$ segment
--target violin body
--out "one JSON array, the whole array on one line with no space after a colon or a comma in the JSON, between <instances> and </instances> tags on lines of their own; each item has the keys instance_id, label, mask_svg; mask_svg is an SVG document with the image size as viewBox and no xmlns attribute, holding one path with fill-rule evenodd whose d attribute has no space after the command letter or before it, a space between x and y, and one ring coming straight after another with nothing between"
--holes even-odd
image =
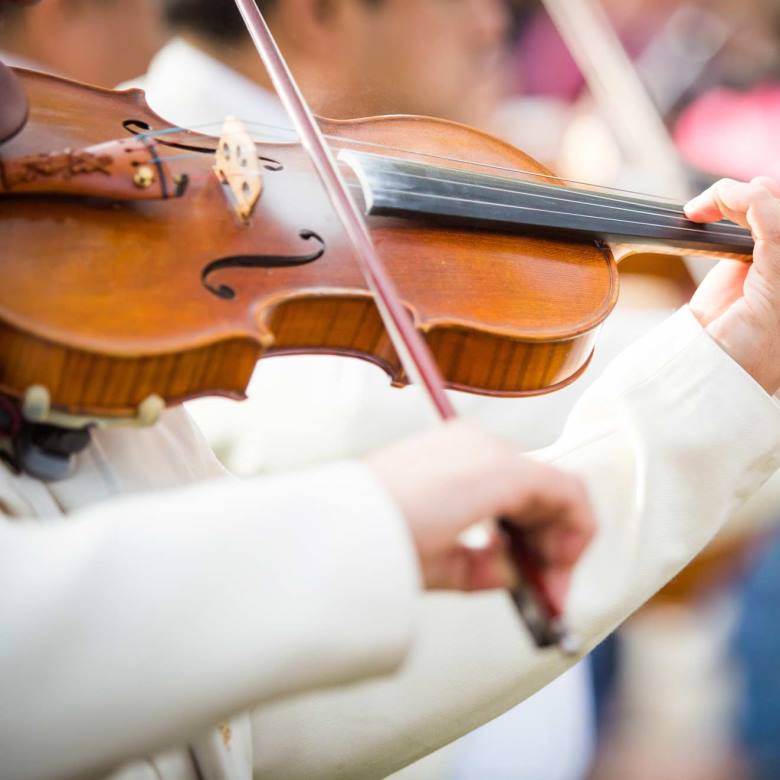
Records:
<instances>
[{"instance_id":1,"label":"violin body","mask_svg":"<svg viewBox=\"0 0 780 780\"><path fill-rule=\"evenodd\" d=\"M3 279L0 289L0 391L22 399L33 385L47 389L53 407L68 414L114 417L132 416L147 397L160 396L168 405L208 393L242 398L257 359L282 354L313 353L348 355L370 360L383 368L398 386L407 381L342 227L303 148L294 143L256 143L263 189L250 217L240 219L213 169L218 137L188 131L164 132L169 124L149 109L141 91L112 92L26 71L17 71L29 99L30 115L22 131L0 147L0 161L6 174L23 163L26 191L0 193L0 238ZM596 331L615 305L618 293L617 267L609 248L596 242L552 240L493 229L477 229L418 218L373 216L368 219L375 245L418 329L423 333L450 388L500 396L544 393L573 381L584 369L592 353ZM360 143L392 148L393 157L413 160L429 154L470 161L447 164L466 171L476 162L548 175L545 169L514 147L476 130L444 121L402 116L340 122L319 120L336 151ZM75 151L134 134L144 128L174 181L187 183L178 197L131 199L56 192L58 180L67 191L80 176L107 181L120 160L105 160L105 171L88 167Z\"/></svg>"}]
</instances>

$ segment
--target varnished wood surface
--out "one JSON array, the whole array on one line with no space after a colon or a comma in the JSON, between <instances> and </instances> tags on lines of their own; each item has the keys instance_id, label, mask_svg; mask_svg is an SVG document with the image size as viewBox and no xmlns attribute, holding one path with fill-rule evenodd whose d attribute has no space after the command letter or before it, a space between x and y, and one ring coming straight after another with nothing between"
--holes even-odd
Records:
<instances>
[{"instance_id":1,"label":"varnished wood surface","mask_svg":"<svg viewBox=\"0 0 780 780\"><path fill-rule=\"evenodd\" d=\"M669 245L649 244L640 243L626 243L613 244L611 248L617 263L621 263L630 258L640 255L669 255L678 257L695 256L709 257L715 260L733 260L743 262L752 262L752 252L740 253L693 249L689 247L677 247Z\"/></svg>"},{"instance_id":2,"label":"varnished wood surface","mask_svg":"<svg viewBox=\"0 0 780 780\"><path fill-rule=\"evenodd\" d=\"M191 184L179 200L115 203L107 200L42 196L0 198L0 243L3 247L4 284L0 287L0 388L19 396L33 383L48 387L57 406L71 412L125 415L153 392L172 403L207 392L240 396L261 353L325 352L359 356L377 362L398 384L405 381L341 228L304 153L296 145L258 144L258 155L265 160L263 194L248 225L236 217L211 169L213 156L159 145L173 175L187 174ZM376 245L418 327L425 333L450 387L508 396L540 392L573 379L590 358L596 328L611 311L617 296L617 270L609 251L595 246L376 219L370 222ZM87 88L47 76L22 73L33 111L24 131L0 149L2 159L90 146L128 135L122 123L133 119L161 129L167 124L148 109L139 91L120 93ZM460 125L418 118L398 117L338 123L323 121L326 133L401 149L409 149L544 173L529 157L500 141ZM308 265L280 268L230 268L216 271L211 282L235 289L236 297L229 301L211 294L200 281L203 268L216 259L238 255L300 255L313 250L300 231L315 231L325 243L324 256ZM161 137L167 143L212 150L217 140L190 132Z\"/></svg>"}]
</instances>

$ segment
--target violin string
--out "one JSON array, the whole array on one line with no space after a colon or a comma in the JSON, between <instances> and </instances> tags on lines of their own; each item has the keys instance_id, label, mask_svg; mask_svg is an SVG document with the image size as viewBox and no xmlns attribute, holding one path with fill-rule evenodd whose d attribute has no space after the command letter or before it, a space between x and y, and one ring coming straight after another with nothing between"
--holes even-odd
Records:
<instances>
[{"instance_id":1,"label":"violin string","mask_svg":"<svg viewBox=\"0 0 780 780\"><path fill-rule=\"evenodd\" d=\"M343 146L364 146L443 161L467 165L545 180L546 182L553 181L585 187L595 196L612 192L667 204L675 209L682 209L682 204L667 198L638 191L594 184L580 180L556 176L551 173L545 173L489 163L466 160L451 156L412 150L383 143L352 139L326 134L325 138ZM135 137L153 140L158 136L185 132L189 129L204 129L221 126L220 121L188 127L172 127L157 131L152 129L134 134ZM289 140L292 144L297 142L293 128L259 122L241 120L246 126L266 128L272 130L292 133ZM203 153L192 151L193 156ZM555 186L547 184L538 186Z\"/></svg>"},{"instance_id":2,"label":"violin string","mask_svg":"<svg viewBox=\"0 0 780 780\"><path fill-rule=\"evenodd\" d=\"M405 177L482 189L487 191L506 192L536 198L545 198L566 204L576 204L610 209L662 220L672 220L687 219L683 211L678 212L658 213L653 211L587 202L576 198L578 191L554 187L550 188L557 196L478 184L472 182L394 171L394 175ZM409 190L380 186L373 191L409 195L417 194L427 198L446 200L458 203L472 203L481 205L520 209L528 211L543 212L563 216L583 216L575 211L560 211L491 202L483 199L474 199L439 195L435 193L410 192ZM742 229L734 223L725 220L708 226L707 235L711 237L734 238L745 238L750 236L749 231ZM658 224L650 221L628 220L615 216L597 216L592 218L602 221L618 221L630 225L643 225L647 227L668 228L690 231L701 235L701 228L684 227L677 224ZM350 187L357 191L364 192L361 184L355 184ZM516 182L524 186L527 182Z\"/></svg>"},{"instance_id":3,"label":"violin string","mask_svg":"<svg viewBox=\"0 0 780 780\"><path fill-rule=\"evenodd\" d=\"M591 187L595 186L573 180L526 171L483 163L474 163L444 156L411 151L386 145L349 139L343 139L333 136L325 136L347 145L364 145L443 160L500 170L514 173L572 183ZM625 204L630 203L635 206L634 202L608 196L594 189L583 192L593 198L601 198L606 201ZM559 193L563 188L559 186L541 184L534 182L523 182L528 186ZM182 128L171 128L157 133L151 131L138 134L138 136L148 138L168 133L182 132ZM160 156L160 159L165 161L180 159L202 153L191 151L175 155ZM664 209L660 207L655 207L660 211L667 211L685 219L685 214L681 204L675 204L675 208ZM654 207L649 203L642 209L627 209L638 213L647 213ZM629 193L631 191L614 188L605 188L613 191ZM261 125L266 127L265 123L257 123L247 122L248 125ZM213 124L203 124L200 128L209 127ZM641 193L631 193L637 196ZM642 197L657 197L644 195ZM280 127L274 129L285 130Z\"/></svg>"},{"instance_id":4,"label":"violin string","mask_svg":"<svg viewBox=\"0 0 780 780\"><path fill-rule=\"evenodd\" d=\"M404 171L392 171L393 176L423 180L474 188L491 192L503 192L535 198L545 198L559 202L590 206L638 214L646 214L653 217L678 219L682 217L686 219L684 211L676 212L670 211L671 217L652 211L605 204L599 204L578 199L579 191L562 188L551 188L557 195L543 194L525 190L521 188L515 189L485 185L474 182L428 176ZM713 223L712 229L719 227L727 228L735 223ZM468 202L481 203L485 205L498 205L480 200L460 199ZM738 232L721 233L725 235L741 236L746 233ZM403 190L396 190L380 187L381 191L406 192ZM408 194L421 194L413 191ZM447 198L451 200L460 200L457 198Z\"/></svg>"},{"instance_id":5,"label":"violin string","mask_svg":"<svg viewBox=\"0 0 780 780\"><path fill-rule=\"evenodd\" d=\"M340 136L324 135L328 139L347 146L363 146L409 154L447 162L469 165L542 179L577 185L588 188L594 195L609 192L613 192L667 204L678 209L682 209L683 205L676 201L662 196L603 185L598 185L585 181L557 176L552 173L544 173L495 164L471 161L445 155L411 150L386 144L355 139L344 138ZM262 123L247 121L246 125L285 131L284 127Z\"/></svg>"},{"instance_id":6,"label":"violin string","mask_svg":"<svg viewBox=\"0 0 780 780\"><path fill-rule=\"evenodd\" d=\"M574 211L562 211L516 204L506 204L458 197L444 196L433 193L411 193L407 190L384 187L378 187L372 191L379 193L407 195L411 194L435 200L445 200L460 203L473 203L478 205L495 207L535 213L545 213L565 217L576 217L581 215ZM593 219L602 222L615 222L626 225L637 225L662 229L670 229L696 233L697 237L702 237L702 229L682 226L674 224L658 224L653 222L632 220L608 216L587 215L589 219ZM751 237L749 231L745 230L738 232L721 229L719 226L734 223L715 223L708 225L707 238L734 238L738 239ZM358 183L347 183L350 189L360 194L364 193L363 186Z\"/></svg>"},{"instance_id":7,"label":"violin string","mask_svg":"<svg viewBox=\"0 0 780 780\"><path fill-rule=\"evenodd\" d=\"M529 176L581 185L595 188L578 192L597 201L590 203L571 197L560 197L564 192L574 195L579 191L554 185L523 181L522 185L555 194L535 195L529 192L521 193L535 197L547 197L564 202L578 203L582 205L601 205L605 207L662 219L666 218L664 212L680 219L687 219L681 204L674 204L674 208L664 208L651 203L639 204L632 200L607 196L601 189L662 201L656 196L609 187L599 189L585 182L513 168L485 163L478 163L441 155L412 151L389 145L325 135L330 139L346 146L361 145L390 150L430 158ZM514 192L507 188L490 186L406 173L407 176L435 180L440 182L479 187L488 190ZM150 130L135 134L135 137L153 140L158 137L187 131L181 127L172 127L162 130ZM709 225L709 233L723 236L742 237L749 234L722 230L736 224L725 221ZM276 131L290 131L292 144L296 141L293 129L256 122L244 122L250 126L259 126ZM160 160L169 161L198 156L204 152L189 151L174 155L161 155ZM189 129L202 129L219 126L219 122L192 125ZM628 224L641 224L658 227L671 227L636 221L627 221ZM503 178L501 182L514 183L512 179ZM680 228L698 232L697 228ZM460 199L469 202L479 202L469 199ZM566 212L549 212L564 215ZM672 206L673 201L663 201ZM503 205L487 203L483 205ZM570 216L578 216L573 211ZM451 201L458 198L446 198ZM616 203L624 205L610 205ZM603 204L597 202L603 200Z\"/></svg>"},{"instance_id":8,"label":"violin string","mask_svg":"<svg viewBox=\"0 0 780 780\"><path fill-rule=\"evenodd\" d=\"M463 203L471 203L479 205L530 212L545 213L566 217L579 216L576 212L561 211L516 204L507 204L447 196L432 193L410 192L405 190L383 187L378 187L374 192L397 194ZM622 224L688 231L701 236L701 229L674 225L665 225L648 222L622 219L606 216L588 215L588 219L610 222L618 222ZM709 236L743 238L750 233L735 233L710 231Z\"/></svg>"},{"instance_id":9,"label":"violin string","mask_svg":"<svg viewBox=\"0 0 780 780\"><path fill-rule=\"evenodd\" d=\"M656 215L660 218L666 218L667 214L674 218L687 219L684 210L663 209L657 212L653 211L651 206L644 208L610 205L614 203L627 203L616 199L608 198L606 203L591 202L579 200L574 196L580 191L574 190L568 191L564 188L551 186L547 188L536 184L537 188L545 190L544 194L511 189L506 187L489 186L470 182L457 181L438 177L427 176L405 172L393 171L394 175L402 176L448 184L455 184L483 189L488 191L505 192L539 198L545 197L557 201L575 204L596 206L638 214ZM191 157L202 153L194 152L184 152L179 154L161 156L160 159L167 162ZM535 187L532 182L521 182L528 186Z\"/></svg>"},{"instance_id":10,"label":"violin string","mask_svg":"<svg viewBox=\"0 0 780 780\"><path fill-rule=\"evenodd\" d=\"M392 172L397 175L404 175L447 183L467 184L469 186L481 186L487 189L500 190L517 193L522 192L522 188L529 188L547 193L567 193L578 194L592 198L595 206L600 200L603 204L616 203L625 205L612 207L615 208L623 208L627 210L644 211L648 213L667 213L682 217L685 213L682 204L676 208L661 207L651 203L641 203L634 200L615 198L591 191L575 188L570 188L553 185L549 185L503 177L490 177L497 182L501 182L504 186L498 186L480 185L475 183L443 179L433 176L394 171ZM511 189L508 185L514 185L521 189ZM537 197L547 197L543 193ZM438 169L445 173L447 169ZM629 208L626 204L630 204L634 208ZM522 194L528 193L526 189ZM553 194L548 197L555 197Z\"/></svg>"},{"instance_id":11,"label":"violin string","mask_svg":"<svg viewBox=\"0 0 780 780\"><path fill-rule=\"evenodd\" d=\"M556 187L545 188L545 190L557 193L557 195L542 194L476 184L469 182L458 182L438 177L423 176L418 174L402 173L397 174L421 179L437 181L441 183L461 184L488 190L501 191L525 195L532 197L546 197L557 201L575 204L597 206L639 214L654 216L660 219L669 218L665 213L653 212L650 207L646 209L641 209L595 203L579 200L574 197L559 197L567 192L564 188ZM734 223L714 223L710 228L710 234L717 233L726 236L739 236L744 235L739 233L721 232L717 226L721 224L725 227ZM167 161L191 157L200 154L196 152L186 152L176 155L167 155L160 158ZM665 210L675 218L686 218L683 211L677 212L670 210ZM609 199L610 203L615 202L626 202ZM262 172L254 175L263 176ZM571 195L577 194L576 189ZM484 205L491 205L489 202ZM357 189L361 189L358 184Z\"/></svg>"},{"instance_id":12,"label":"violin string","mask_svg":"<svg viewBox=\"0 0 780 780\"><path fill-rule=\"evenodd\" d=\"M532 192L523 192L460 181L422 176L418 174L400 173L396 174L427 180L433 180L444 183L477 187L481 189L508 192L538 198L544 197L564 203L598 206L658 219L686 219L684 212L671 212L672 216L662 213L656 213L646 210L591 203L567 197L557 197L546 194L542 195ZM545 212L559 216L577 217L582 215L575 211L560 211L458 197L443 196L433 193L418 193L412 193L428 198L483 205L537 212ZM734 230L728 228L738 228L736 224L724 221L708 225L708 235L712 237L733 238L744 238L750 235L748 230ZM591 218L601 221L617 221L629 225L643 225L647 227L668 228L690 231L701 235L701 229L668 224L659 224L647 221L631 220L615 217L587 215ZM410 195L408 190L385 187L379 187L374 191L379 192ZM201 155L197 152L187 152L182 154L160 157L166 161ZM363 187L359 184L351 184L351 189L363 193ZM564 193L566 189L552 187L553 192ZM248 175L263 176L262 172Z\"/></svg>"}]
</instances>

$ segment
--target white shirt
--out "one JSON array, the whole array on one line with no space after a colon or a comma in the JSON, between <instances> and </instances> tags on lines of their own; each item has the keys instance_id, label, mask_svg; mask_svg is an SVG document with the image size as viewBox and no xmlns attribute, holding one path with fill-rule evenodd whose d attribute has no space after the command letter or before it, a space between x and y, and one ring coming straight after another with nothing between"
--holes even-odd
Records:
<instances>
[{"instance_id":1,"label":"white shirt","mask_svg":"<svg viewBox=\"0 0 780 780\"><path fill-rule=\"evenodd\" d=\"M277 97L180 38L174 38L155 55L145 76L126 83L122 87L139 87L145 90L148 105L165 119L185 128L218 135L226 115L233 115L247 124L253 135L262 136L265 129L269 139L279 138L280 132L289 138L291 123Z\"/></svg>"}]
</instances>

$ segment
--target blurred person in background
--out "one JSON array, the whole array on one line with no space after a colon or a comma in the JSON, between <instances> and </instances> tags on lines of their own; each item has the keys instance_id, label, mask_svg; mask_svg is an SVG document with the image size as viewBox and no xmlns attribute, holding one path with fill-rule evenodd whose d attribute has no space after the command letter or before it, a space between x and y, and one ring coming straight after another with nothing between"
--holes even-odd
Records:
<instances>
[{"instance_id":1,"label":"blurred person in background","mask_svg":"<svg viewBox=\"0 0 780 780\"><path fill-rule=\"evenodd\" d=\"M509 15L504 0L339 0L323 3L313 0L275 0L259 4L308 100L318 114L338 118L404 113L429 115L487 127L505 91ZM428 408L414 390L394 391L377 368L352 359L301 357L258 364L247 407L213 399L192 403L188 408L229 467L242 474L274 471L370 450L379 441L391 441L401 430L414 431L428 422ZM145 77L131 83L144 89L150 106L167 120L183 126L218 129L225 114L236 113L257 137L290 138L282 129L290 126L232 0L164 0L162 7L174 38L155 56ZM504 778L536 780L542 766L551 780L579 780L587 770L592 752L592 709L587 671L581 664L512 712L450 748L401 773L404 777ZM554 440L575 395L560 405L560 420L543 432L538 428L524 440L541 444ZM520 415L515 428L525 428L537 411L514 408ZM496 427L507 429L506 406L495 405ZM467 409L491 406L483 398L464 398Z\"/></svg>"},{"instance_id":2,"label":"blurred person in background","mask_svg":"<svg viewBox=\"0 0 780 780\"><path fill-rule=\"evenodd\" d=\"M157 3L153 0L48 0L33 5L4 3L0 23L0 59L7 64L47 71L68 78L110 88L120 82L144 73L150 60L166 39Z\"/></svg>"},{"instance_id":3,"label":"blurred person in background","mask_svg":"<svg viewBox=\"0 0 780 780\"><path fill-rule=\"evenodd\" d=\"M714 84L745 86L771 74L780 63L770 35L773 0L601 0L598 6L603 9L626 50L641 71L647 87L659 101L659 107L664 113L675 108L678 99L688 100ZM574 103L587 92L588 84L545 9L543 0L525 0L521 5L525 20L513 58L513 87L521 94L548 97ZM688 87L671 101L658 89L664 85L666 67L678 67L677 78ZM659 43L664 49L666 61L655 59Z\"/></svg>"},{"instance_id":4,"label":"blurred person in background","mask_svg":"<svg viewBox=\"0 0 780 780\"><path fill-rule=\"evenodd\" d=\"M736 747L745 762L744 775L752 780L774 780L780 776L780 668L777 661L780 656L780 633L777 628L777 618L780 607L780 538L776 534L746 579L739 593L740 599L738 618L733 637L733 658L739 678L739 693L735 727Z\"/></svg>"},{"instance_id":5,"label":"blurred person in background","mask_svg":"<svg viewBox=\"0 0 780 780\"><path fill-rule=\"evenodd\" d=\"M780 66L780 57L773 34L778 7L770 0L604 0L591 4L595 17L604 19L638 73L640 88L648 93L658 115L671 129L682 111L686 117L675 137L687 163L710 170L709 178L697 176L695 170L680 170L690 185L686 193L655 174L658 162L644 152L656 144L633 99L626 99L625 84L621 90L623 103L604 106L593 100L586 75L579 70L578 57L569 48L541 2L529 2L512 58L515 98L545 108L544 116L551 128L536 153L554 166L561 175L602 185L616 186L684 200L686 196L721 175L749 178L767 170L759 164L767 145L754 145L750 153L739 133L737 115L746 107L736 102L730 108L722 98L772 78ZM712 157L713 142L730 161L713 173L704 160ZM735 131L718 141L708 135L720 120ZM692 117L687 105L714 90ZM741 156L752 154L751 173L739 165ZM616 80L608 71L596 76L606 86ZM637 117L627 145L624 126L631 126L631 115ZM752 99L758 112L768 101ZM608 51L613 44L606 39L597 45ZM619 105L624 105L626 114L621 117Z\"/></svg>"},{"instance_id":6,"label":"blurred person in background","mask_svg":"<svg viewBox=\"0 0 780 780\"><path fill-rule=\"evenodd\" d=\"M504 90L508 14L503 0L329 0L262 0L259 4L268 16L279 44L314 112L336 119L398 113L424 114L480 126L487 124ZM219 120L241 88L247 101L241 107L247 119L269 114L269 102L277 103L266 73L237 13L228 0L161 0L165 16L176 38L156 56L143 82L148 101L177 114L178 120L202 121L206 111ZM227 94L211 89L221 73ZM174 71L179 80L174 86L167 77Z\"/></svg>"},{"instance_id":7,"label":"blurred person in background","mask_svg":"<svg viewBox=\"0 0 780 780\"><path fill-rule=\"evenodd\" d=\"M780 7L772 0L752 0L741 7L752 10L752 24L745 23L745 30L740 37L748 37L759 52L764 54L761 60L764 66L752 70L738 69L734 78L729 78L729 72L724 73L719 83L706 92L683 111L675 127L675 140L682 156L689 165L711 179L726 176L737 178L750 178L758 175L759 170L780 179L780 149L777 140L780 129Z\"/></svg>"},{"instance_id":8,"label":"blurred person in background","mask_svg":"<svg viewBox=\"0 0 780 780\"><path fill-rule=\"evenodd\" d=\"M774 0L755 0L747 5L759 20L750 29L762 28L761 33L752 35L752 42L771 39L772 49L766 55L766 69L746 74L747 78L726 80L693 103L681 116L675 128L675 137L681 152L689 164L706 176L752 177L758 169L771 171L773 176L780 178L780 8ZM767 539L761 552L737 593L739 599L736 625L733 632L732 655L737 674L737 703L734 733L735 746L745 763L744 776L753 780L773 780L780 776L780 679L777 662L780 635L777 630L777 611L780 604L780 537L775 533Z\"/></svg>"}]
</instances>

